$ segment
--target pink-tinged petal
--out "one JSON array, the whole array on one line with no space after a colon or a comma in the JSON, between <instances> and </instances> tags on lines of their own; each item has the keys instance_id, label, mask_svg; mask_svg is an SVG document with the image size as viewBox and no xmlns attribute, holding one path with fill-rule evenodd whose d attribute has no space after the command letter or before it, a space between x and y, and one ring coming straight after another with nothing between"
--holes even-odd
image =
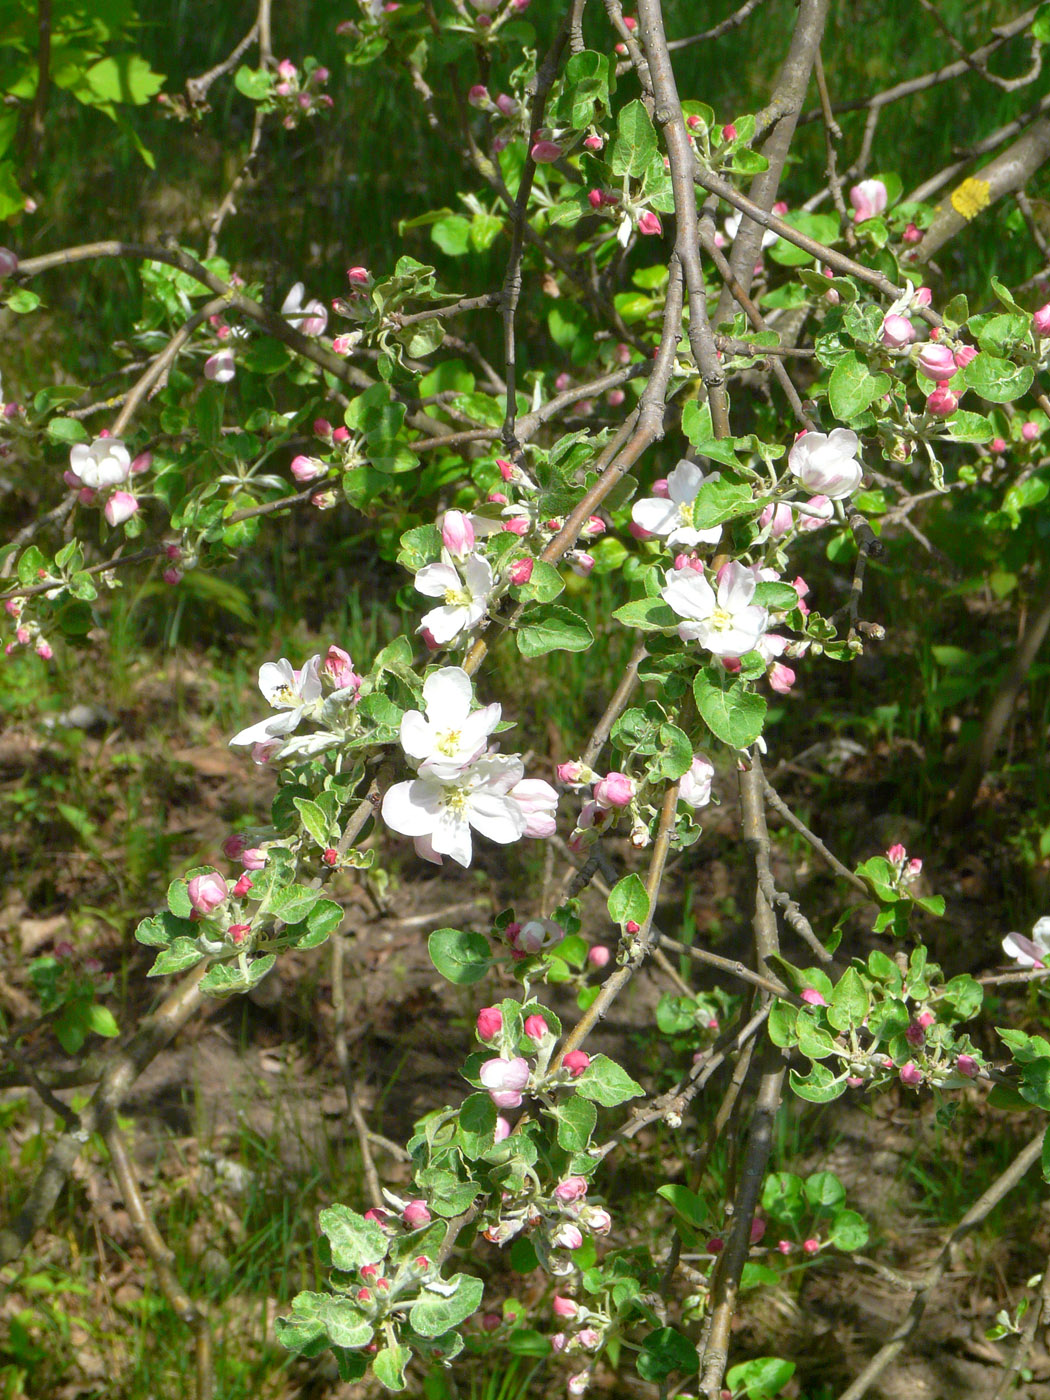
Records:
<instances>
[{"instance_id":1,"label":"pink-tinged petal","mask_svg":"<svg viewBox=\"0 0 1050 1400\"><path fill-rule=\"evenodd\" d=\"M485 837L500 844L508 844L523 838L528 823L521 808L508 797L487 791L472 794L468 807L468 817L470 824Z\"/></svg>"},{"instance_id":2,"label":"pink-tinged petal","mask_svg":"<svg viewBox=\"0 0 1050 1400\"><path fill-rule=\"evenodd\" d=\"M520 758L515 756L491 755L478 760L472 771L475 776L474 787L479 790L485 788L506 795L524 776L524 767Z\"/></svg>"},{"instance_id":3,"label":"pink-tinged petal","mask_svg":"<svg viewBox=\"0 0 1050 1400\"><path fill-rule=\"evenodd\" d=\"M414 838L414 845L417 856L436 865L444 865L443 857L434 849L431 837L428 834Z\"/></svg>"},{"instance_id":4,"label":"pink-tinged petal","mask_svg":"<svg viewBox=\"0 0 1050 1400\"><path fill-rule=\"evenodd\" d=\"M734 614L749 605L757 584L755 576L750 569L736 561L732 561L723 570L718 587L718 606Z\"/></svg>"},{"instance_id":5,"label":"pink-tinged petal","mask_svg":"<svg viewBox=\"0 0 1050 1400\"><path fill-rule=\"evenodd\" d=\"M443 562L436 562L424 566L414 577L414 588L425 596L442 597L449 590L461 590L462 583L454 567Z\"/></svg>"},{"instance_id":6,"label":"pink-tinged petal","mask_svg":"<svg viewBox=\"0 0 1050 1400\"><path fill-rule=\"evenodd\" d=\"M710 616L716 604L714 591L705 577L693 570L670 571L666 576L668 582L660 594L671 608L681 616L689 619L702 620Z\"/></svg>"},{"instance_id":7,"label":"pink-tinged petal","mask_svg":"<svg viewBox=\"0 0 1050 1400\"><path fill-rule=\"evenodd\" d=\"M676 504L684 504L693 502L706 476L700 467L683 458L668 476L667 483L670 500Z\"/></svg>"},{"instance_id":8,"label":"pink-tinged petal","mask_svg":"<svg viewBox=\"0 0 1050 1400\"><path fill-rule=\"evenodd\" d=\"M436 853L447 855L465 868L470 866L472 859L472 844L469 823L465 817L445 807L441 812L431 835L431 840Z\"/></svg>"},{"instance_id":9,"label":"pink-tinged petal","mask_svg":"<svg viewBox=\"0 0 1050 1400\"><path fill-rule=\"evenodd\" d=\"M391 829L407 836L422 836L432 832L444 810L442 803L443 789L439 784L420 779L415 779L394 785L385 793L382 805L383 820Z\"/></svg>"},{"instance_id":10,"label":"pink-tinged petal","mask_svg":"<svg viewBox=\"0 0 1050 1400\"><path fill-rule=\"evenodd\" d=\"M1041 967L1044 950L1023 935L1012 933L1002 940L1002 946L1007 955L1017 961L1022 968Z\"/></svg>"},{"instance_id":11,"label":"pink-tinged petal","mask_svg":"<svg viewBox=\"0 0 1050 1400\"><path fill-rule=\"evenodd\" d=\"M428 720L442 729L451 727L468 716L473 695L473 687L470 678L462 667L444 667L428 676L423 687L423 694Z\"/></svg>"},{"instance_id":12,"label":"pink-tinged petal","mask_svg":"<svg viewBox=\"0 0 1050 1400\"><path fill-rule=\"evenodd\" d=\"M632 520L653 535L663 535L669 533L679 521L677 506L670 500L652 497L639 500L632 506Z\"/></svg>"}]
</instances>

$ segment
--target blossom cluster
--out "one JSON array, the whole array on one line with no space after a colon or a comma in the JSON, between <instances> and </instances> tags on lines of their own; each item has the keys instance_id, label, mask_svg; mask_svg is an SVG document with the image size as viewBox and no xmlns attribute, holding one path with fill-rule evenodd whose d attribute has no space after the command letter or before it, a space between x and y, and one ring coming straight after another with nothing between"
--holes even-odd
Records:
<instances>
[{"instance_id":1,"label":"blossom cluster","mask_svg":"<svg viewBox=\"0 0 1050 1400\"><path fill-rule=\"evenodd\" d=\"M447 667L431 672L423 684L424 711L408 710L401 718L400 743L416 777L390 786L383 798L382 815L389 828L412 838L418 855L440 865L445 855L466 867L472 861L472 830L502 845L527 837L547 838L554 833L557 792L543 780L527 779L520 756L498 754L489 742L501 719L501 706L496 703L473 709L473 684L462 667Z\"/></svg>"},{"instance_id":2,"label":"blossom cluster","mask_svg":"<svg viewBox=\"0 0 1050 1400\"><path fill-rule=\"evenodd\" d=\"M297 670L284 658L261 665L258 678L259 689L275 713L238 732L229 742L231 746L250 748L255 762L260 764L316 754L338 745L354 727L353 710L361 688L361 678L355 673L349 653L333 644L324 659L317 653ZM309 733L295 734L306 721L321 726Z\"/></svg>"}]
</instances>

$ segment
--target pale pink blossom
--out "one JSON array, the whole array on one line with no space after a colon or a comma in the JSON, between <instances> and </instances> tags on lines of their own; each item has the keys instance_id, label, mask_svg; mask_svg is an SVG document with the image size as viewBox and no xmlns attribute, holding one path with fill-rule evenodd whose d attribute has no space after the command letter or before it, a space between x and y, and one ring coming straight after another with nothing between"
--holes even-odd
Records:
<instances>
[{"instance_id":1,"label":"pale pink blossom","mask_svg":"<svg viewBox=\"0 0 1050 1400\"><path fill-rule=\"evenodd\" d=\"M951 390L946 383L938 383L926 400L926 409L928 413L935 417L941 418L950 416L957 410L960 400L960 396Z\"/></svg>"},{"instance_id":2,"label":"pale pink blossom","mask_svg":"<svg viewBox=\"0 0 1050 1400\"><path fill-rule=\"evenodd\" d=\"M679 784L679 799L694 809L705 806L710 802L715 769L709 758L704 753L696 753L693 759L690 768L681 778Z\"/></svg>"},{"instance_id":3,"label":"pale pink blossom","mask_svg":"<svg viewBox=\"0 0 1050 1400\"><path fill-rule=\"evenodd\" d=\"M441 604L426 614L421 621L420 630L425 628L439 645L447 644L462 632L476 626L486 614L494 582L491 566L481 555L471 554L461 562L462 578L449 552L443 549L441 561L426 565L415 575L414 588L425 596L442 599Z\"/></svg>"},{"instance_id":4,"label":"pale pink blossom","mask_svg":"<svg viewBox=\"0 0 1050 1400\"><path fill-rule=\"evenodd\" d=\"M321 666L320 674L336 691L349 690L356 696L361 689L362 678L354 672L352 660L349 653L332 643Z\"/></svg>"},{"instance_id":5,"label":"pale pink blossom","mask_svg":"<svg viewBox=\"0 0 1050 1400\"><path fill-rule=\"evenodd\" d=\"M228 349L221 349L206 360L203 369L204 375L208 380L219 383L228 383L235 377L236 371L235 359L232 351Z\"/></svg>"},{"instance_id":6,"label":"pale pink blossom","mask_svg":"<svg viewBox=\"0 0 1050 1400\"><path fill-rule=\"evenodd\" d=\"M297 729L306 714L315 710L322 696L322 687L319 673L320 657L317 653L301 669L295 670L287 659L264 663L260 668L258 681L260 689L268 702L278 713L240 731L229 742L231 746L270 746L276 741L282 741Z\"/></svg>"},{"instance_id":7,"label":"pale pink blossom","mask_svg":"<svg viewBox=\"0 0 1050 1400\"><path fill-rule=\"evenodd\" d=\"M469 516L457 510L445 511L440 528L444 547L453 558L462 559L471 554L475 546L475 532Z\"/></svg>"},{"instance_id":8,"label":"pale pink blossom","mask_svg":"<svg viewBox=\"0 0 1050 1400\"><path fill-rule=\"evenodd\" d=\"M1041 338L1050 337L1050 302L1035 311L1032 318L1032 327L1035 335Z\"/></svg>"},{"instance_id":9,"label":"pale pink blossom","mask_svg":"<svg viewBox=\"0 0 1050 1400\"><path fill-rule=\"evenodd\" d=\"M382 818L391 829L413 838L428 837L436 854L447 855L466 868L472 860L471 828L501 845L513 842L525 835L526 819L520 807L509 796L510 790L525 776L520 759L496 755L482 757L470 766L446 778L422 770L417 778L389 787L382 802Z\"/></svg>"},{"instance_id":10,"label":"pale pink blossom","mask_svg":"<svg viewBox=\"0 0 1050 1400\"><path fill-rule=\"evenodd\" d=\"M766 629L769 614L765 608L751 603L757 583L753 571L733 560L720 574L716 593L705 576L689 568L667 572L665 586L660 595L683 620L677 629L682 640L695 641L718 657L739 657L754 649Z\"/></svg>"},{"instance_id":11,"label":"pale pink blossom","mask_svg":"<svg viewBox=\"0 0 1050 1400\"><path fill-rule=\"evenodd\" d=\"M906 317L896 314L890 314L885 317L881 332L881 339L884 346L891 349L902 349L914 341L916 337L916 332L910 321Z\"/></svg>"},{"instance_id":12,"label":"pale pink blossom","mask_svg":"<svg viewBox=\"0 0 1050 1400\"><path fill-rule=\"evenodd\" d=\"M663 536L668 545L694 546L701 543L717 543L721 534L721 526L697 530L693 525L693 502L705 481L718 479L717 472L708 477L695 463L682 459L666 479L667 498L663 500L654 483L654 496L637 501L632 508L632 521L650 535Z\"/></svg>"},{"instance_id":13,"label":"pale pink blossom","mask_svg":"<svg viewBox=\"0 0 1050 1400\"><path fill-rule=\"evenodd\" d=\"M800 436L791 448L788 458L789 471L801 481L806 489L832 499L847 496L858 488L864 470L856 458L859 447L858 435L848 429L836 428L828 435L810 430Z\"/></svg>"},{"instance_id":14,"label":"pale pink blossom","mask_svg":"<svg viewBox=\"0 0 1050 1400\"><path fill-rule=\"evenodd\" d=\"M187 892L192 909L199 915L206 916L211 913L228 898L229 889L224 878L216 872L212 871L197 876L188 881Z\"/></svg>"},{"instance_id":15,"label":"pale pink blossom","mask_svg":"<svg viewBox=\"0 0 1050 1400\"><path fill-rule=\"evenodd\" d=\"M530 1069L527 1061L521 1057L510 1059L496 1057L486 1061L480 1066L479 1077L497 1108L515 1108L520 1106L530 1075Z\"/></svg>"},{"instance_id":16,"label":"pale pink blossom","mask_svg":"<svg viewBox=\"0 0 1050 1400\"><path fill-rule=\"evenodd\" d=\"M951 379L957 370L955 356L947 345L931 341L926 343L919 352L916 362L918 368L927 378L939 382Z\"/></svg>"},{"instance_id":17,"label":"pale pink blossom","mask_svg":"<svg viewBox=\"0 0 1050 1400\"><path fill-rule=\"evenodd\" d=\"M304 283L298 282L291 288L282 305L280 314L295 328L299 330L305 335L313 337L322 335L327 326L328 312L323 303L316 299L304 301L305 288Z\"/></svg>"},{"instance_id":18,"label":"pale pink blossom","mask_svg":"<svg viewBox=\"0 0 1050 1400\"><path fill-rule=\"evenodd\" d=\"M131 460L129 452L121 440L103 434L89 445L81 443L75 444L70 450L70 473L81 486L96 491L106 490L127 481L131 468Z\"/></svg>"},{"instance_id":19,"label":"pale pink blossom","mask_svg":"<svg viewBox=\"0 0 1050 1400\"><path fill-rule=\"evenodd\" d=\"M461 667L445 667L430 674L422 685L425 714L417 710L408 710L401 716L400 741L407 756L419 766L421 775L429 774L441 780L452 778L484 754L490 737L501 719L501 707L497 702L472 711L473 686L469 676Z\"/></svg>"},{"instance_id":20,"label":"pale pink blossom","mask_svg":"<svg viewBox=\"0 0 1050 1400\"><path fill-rule=\"evenodd\" d=\"M510 791L509 796L521 809L526 819L525 837L543 839L553 836L556 830L556 813L559 795L549 783L539 779L523 779Z\"/></svg>"},{"instance_id":21,"label":"pale pink blossom","mask_svg":"<svg viewBox=\"0 0 1050 1400\"><path fill-rule=\"evenodd\" d=\"M1002 940L1002 946L1007 955L1014 960L1023 968L1031 968L1040 969L1050 964L1050 916L1043 916L1033 926L1031 939L1017 933L1010 933Z\"/></svg>"},{"instance_id":22,"label":"pale pink blossom","mask_svg":"<svg viewBox=\"0 0 1050 1400\"><path fill-rule=\"evenodd\" d=\"M105 517L110 526L115 527L130 519L139 509L139 503L136 497L129 492L118 490L113 493L107 501L104 510Z\"/></svg>"},{"instance_id":23,"label":"pale pink blossom","mask_svg":"<svg viewBox=\"0 0 1050 1400\"><path fill-rule=\"evenodd\" d=\"M849 190L849 199L854 211L855 222L859 223L875 217L886 209L888 200L887 188L880 179L868 179L860 182Z\"/></svg>"},{"instance_id":24,"label":"pale pink blossom","mask_svg":"<svg viewBox=\"0 0 1050 1400\"><path fill-rule=\"evenodd\" d=\"M292 459L290 466L290 471L296 481L301 484L309 483L326 475L329 467L320 459L301 454Z\"/></svg>"},{"instance_id":25,"label":"pale pink blossom","mask_svg":"<svg viewBox=\"0 0 1050 1400\"><path fill-rule=\"evenodd\" d=\"M594 798L599 808L612 808L621 809L629 806L635 795L635 781L622 772L613 771L601 778L594 786Z\"/></svg>"},{"instance_id":26,"label":"pale pink blossom","mask_svg":"<svg viewBox=\"0 0 1050 1400\"><path fill-rule=\"evenodd\" d=\"M585 1178L578 1176L571 1176L561 1180L553 1193L556 1199L564 1203L571 1203L579 1200L586 1195L588 1184Z\"/></svg>"}]
</instances>

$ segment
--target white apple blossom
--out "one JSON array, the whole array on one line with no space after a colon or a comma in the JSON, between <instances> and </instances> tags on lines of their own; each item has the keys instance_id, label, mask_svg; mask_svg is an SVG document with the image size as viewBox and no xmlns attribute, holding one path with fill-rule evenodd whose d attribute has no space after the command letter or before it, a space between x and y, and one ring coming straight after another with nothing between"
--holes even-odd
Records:
<instances>
[{"instance_id":1,"label":"white apple blossom","mask_svg":"<svg viewBox=\"0 0 1050 1400\"><path fill-rule=\"evenodd\" d=\"M696 753L690 768L682 777L679 784L679 799L692 808L704 807L710 802L715 769L709 758L704 753Z\"/></svg>"},{"instance_id":2,"label":"white apple blossom","mask_svg":"<svg viewBox=\"0 0 1050 1400\"><path fill-rule=\"evenodd\" d=\"M860 445L857 434L848 429L836 428L829 435L808 430L795 442L788 456L788 467L808 491L834 499L848 496L860 485L864 467L855 459Z\"/></svg>"},{"instance_id":3,"label":"white apple blossom","mask_svg":"<svg viewBox=\"0 0 1050 1400\"><path fill-rule=\"evenodd\" d=\"M469 676L461 667L446 667L428 675L423 687L425 715L417 710L406 711L401 720L400 741L406 754L419 765L421 773L444 779L452 778L486 752L488 739L500 721L501 707L497 702L472 712L473 688Z\"/></svg>"},{"instance_id":4,"label":"white apple blossom","mask_svg":"<svg viewBox=\"0 0 1050 1400\"><path fill-rule=\"evenodd\" d=\"M527 823L522 809L508 794L525 775L520 758L488 754L449 778L442 778L433 772L421 773L415 779L393 785L383 797L382 818L391 829L414 838L429 838L430 847L437 855L448 855L466 868L472 860L471 828L499 844L509 844L524 836Z\"/></svg>"},{"instance_id":5,"label":"white apple blossom","mask_svg":"<svg viewBox=\"0 0 1050 1400\"><path fill-rule=\"evenodd\" d=\"M526 819L525 836L535 838L547 838L555 834L558 793L549 783L539 779L524 779L511 790L509 796L522 810Z\"/></svg>"},{"instance_id":6,"label":"white apple blossom","mask_svg":"<svg viewBox=\"0 0 1050 1400\"><path fill-rule=\"evenodd\" d=\"M415 575L414 584L416 590L429 597L442 599L442 604L424 615L418 630L426 630L438 646L449 643L461 632L474 626L485 616L494 582L492 568L482 556L473 553L461 562L462 578L448 550L442 550L441 561L426 565Z\"/></svg>"},{"instance_id":7,"label":"white apple blossom","mask_svg":"<svg viewBox=\"0 0 1050 1400\"><path fill-rule=\"evenodd\" d=\"M127 480L131 470L130 454L122 441L111 437L98 437L89 445L81 443L75 444L70 451L70 472L86 487L96 490L104 490L121 484Z\"/></svg>"},{"instance_id":8,"label":"white apple blossom","mask_svg":"<svg viewBox=\"0 0 1050 1400\"><path fill-rule=\"evenodd\" d=\"M661 597L684 620L677 629L682 640L694 640L718 657L739 657L756 647L766 629L768 618L767 609L751 602L758 582L753 571L734 560L721 571L716 592L703 574L689 567L668 571Z\"/></svg>"},{"instance_id":9,"label":"white apple blossom","mask_svg":"<svg viewBox=\"0 0 1050 1400\"><path fill-rule=\"evenodd\" d=\"M706 481L718 479L718 472L707 477L696 464L682 459L667 477L668 498L644 498L635 503L632 510L632 520L652 535L665 536L667 545L693 546L700 543L717 543L721 534L721 526L697 530L693 525L693 503L701 486Z\"/></svg>"},{"instance_id":10,"label":"white apple blossom","mask_svg":"<svg viewBox=\"0 0 1050 1400\"><path fill-rule=\"evenodd\" d=\"M1033 926L1031 939L1016 933L1009 934L1002 942L1003 950L1023 968L1040 968L1050 965L1050 916L1043 916Z\"/></svg>"},{"instance_id":11,"label":"white apple blossom","mask_svg":"<svg viewBox=\"0 0 1050 1400\"><path fill-rule=\"evenodd\" d=\"M308 711L318 708L317 703L322 699L322 687L319 672L321 658L317 653L299 670L294 669L289 661L283 658L276 662L267 662L260 667L258 684L263 695L277 713L239 732L229 742L231 746L269 745L275 740L282 740L296 730Z\"/></svg>"}]
</instances>

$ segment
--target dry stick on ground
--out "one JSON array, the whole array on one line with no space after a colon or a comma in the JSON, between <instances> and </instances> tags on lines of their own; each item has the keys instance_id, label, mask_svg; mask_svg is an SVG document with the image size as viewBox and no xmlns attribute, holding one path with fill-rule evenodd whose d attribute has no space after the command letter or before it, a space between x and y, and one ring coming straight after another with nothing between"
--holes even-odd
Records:
<instances>
[{"instance_id":1,"label":"dry stick on ground","mask_svg":"<svg viewBox=\"0 0 1050 1400\"><path fill-rule=\"evenodd\" d=\"M778 189L823 33L829 0L800 0L798 14L788 51L769 105L756 115L757 131L772 128L760 152L769 161L768 169L755 176L749 190L750 202L767 212L777 199ZM730 262L735 280L748 293L761 252L762 228L744 218L734 238ZM713 319L719 325L731 315L733 293L724 286Z\"/></svg>"},{"instance_id":2,"label":"dry stick on ground","mask_svg":"<svg viewBox=\"0 0 1050 1400\"><path fill-rule=\"evenodd\" d=\"M1034 605L1034 612L1017 647L1008 674L1001 683L986 714L977 744L972 746L967 764L953 796L943 814L942 821L946 826L954 827L966 820L972 810L973 802L983 777L990 767L1003 732L1013 712L1019 694L1025 683L1030 669L1050 627L1050 572L1045 584Z\"/></svg>"},{"instance_id":3,"label":"dry stick on ground","mask_svg":"<svg viewBox=\"0 0 1050 1400\"><path fill-rule=\"evenodd\" d=\"M686 128L664 30L660 0L639 0L638 10L643 44L656 100L655 121L662 129L668 153L676 217L676 252L684 274L689 300L688 334L691 351L707 393L715 438L728 437L730 430L725 381L708 316L707 295L699 254L699 239L695 191L691 177L695 158Z\"/></svg>"},{"instance_id":4,"label":"dry stick on ground","mask_svg":"<svg viewBox=\"0 0 1050 1400\"><path fill-rule=\"evenodd\" d=\"M371 1133L366 1120L357 1087L356 1077L350 1060L347 1036L344 966L345 940L341 930L332 935L331 955L332 1001L334 1016L334 1037L336 1054L343 1080L349 1109L356 1131L361 1152L363 1169L372 1205L380 1209L385 1205L370 1145Z\"/></svg>"},{"instance_id":5,"label":"dry stick on ground","mask_svg":"<svg viewBox=\"0 0 1050 1400\"><path fill-rule=\"evenodd\" d=\"M921 1281L915 1284L916 1294L905 1318L888 1342L880 1349L860 1374L840 1396L838 1400L860 1400L905 1347L917 1329L930 1296L941 1281L955 1247L962 1237L987 1217L998 1203L1016 1186L1041 1155L1044 1132L1041 1128L1039 1133L1030 1141L1013 1162L981 1196L964 1216L945 1241L933 1265Z\"/></svg>"},{"instance_id":6,"label":"dry stick on ground","mask_svg":"<svg viewBox=\"0 0 1050 1400\"><path fill-rule=\"evenodd\" d=\"M109 1154L111 1167L130 1219L140 1242L153 1263L161 1290L173 1310L193 1333L195 1345L194 1400L211 1400L214 1390L214 1374L212 1360L212 1330L207 1314L200 1305L194 1302L181 1286L174 1271L176 1257L157 1229L140 1190L134 1165L129 1154L125 1137L118 1126L114 1109L107 1108L99 1115L99 1128L104 1137Z\"/></svg>"},{"instance_id":7,"label":"dry stick on ground","mask_svg":"<svg viewBox=\"0 0 1050 1400\"><path fill-rule=\"evenodd\" d=\"M759 1060L760 1073L743 1162L733 1202L733 1221L724 1249L717 1262L712 1288L710 1321L701 1362L701 1391L709 1400L718 1400L727 1363L731 1329L741 1277L750 1246L750 1232L772 1143L773 1122L780 1103L785 1071L780 1053L770 1045ZM754 753L750 767L740 775L743 837L755 867L755 895L753 925L758 969L768 975L768 959L778 951L779 942L776 915L762 890L767 875L771 881L769 866L769 840L765 822L763 776L760 758Z\"/></svg>"}]
</instances>

